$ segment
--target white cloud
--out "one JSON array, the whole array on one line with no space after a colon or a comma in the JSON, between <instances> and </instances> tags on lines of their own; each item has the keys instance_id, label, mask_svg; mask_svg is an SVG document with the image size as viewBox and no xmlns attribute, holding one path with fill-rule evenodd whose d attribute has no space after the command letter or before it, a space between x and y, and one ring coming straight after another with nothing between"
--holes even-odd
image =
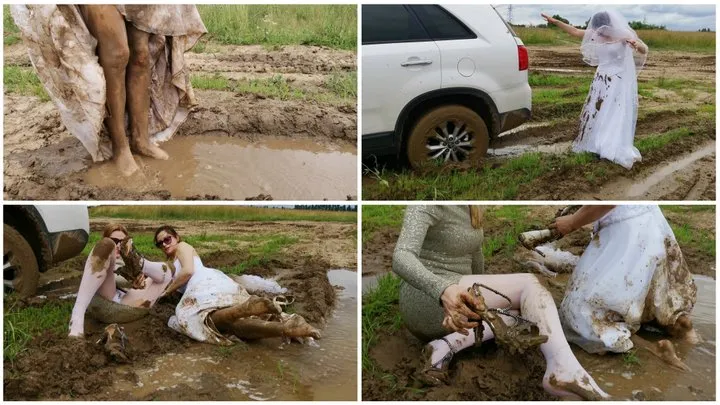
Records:
<instances>
[{"instance_id":1,"label":"white cloud","mask_svg":"<svg viewBox=\"0 0 720 405\"><path fill-rule=\"evenodd\" d=\"M714 5L687 5L665 4L655 4L653 5L616 5L610 6L623 14L628 21L638 20L657 25L665 25L669 30L696 31L702 28L709 28L715 31L716 25L715 15L716 10ZM567 19L574 25L583 25L596 12L608 7L601 5L522 5L514 4L512 9L513 23L517 24L534 25L546 23L540 16L540 11L552 15L557 14ZM507 18L508 5L496 5L496 8L504 18Z\"/></svg>"}]
</instances>

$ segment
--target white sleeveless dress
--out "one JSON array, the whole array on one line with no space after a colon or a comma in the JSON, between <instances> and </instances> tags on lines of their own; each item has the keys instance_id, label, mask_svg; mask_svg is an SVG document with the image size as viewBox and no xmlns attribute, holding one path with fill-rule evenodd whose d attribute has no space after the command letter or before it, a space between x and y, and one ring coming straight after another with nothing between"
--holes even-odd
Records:
<instances>
[{"instance_id":1,"label":"white sleeveless dress","mask_svg":"<svg viewBox=\"0 0 720 405\"><path fill-rule=\"evenodd\" d=\"M655 320L661 326L673 325L679 316L690 313L696 301L696 287L671 229L658 206L618 206L607 214L596 223L594 237L580 259L569 281L559 312L568 341L575 343L590 353L609 351L618 353L627 351L633 347L630 337L643 323Z\"/></svg>"},{"instance_id":2,"label":"white sleeveless dress","mask_svg":"<svg viewBox=\"0 0 720 405\"><path fill-rule=\"evenodd\" d=\"M574 152L591 152L629 169L633 166L634 162L642 160L638 149L633 146L637 118L638 96L636 70L632 48L623 42L614 42L597 46L598 66L581 114L579 135L573 142L572 148Z\"/></svg>"},{"instance_id":3,"label":"white sleeveless dress","mask_svg":"<svg viewBox=\"0 0 720 405\"><path fill-rule=\"evenodd\" d=\"M175 315L170 318L168 322L169 327L198 341L221 345L232 345L232 341L218 332L208 317L209 314L218 309L229 307L244 303L250 296L246 290L221 271L204 266L199 256L194 256L194 273L183 289L179 290L184 293L176 308ZM179 260L175 260L176 275L180 273L181 267Z\"/></svg>"}]
</instances>

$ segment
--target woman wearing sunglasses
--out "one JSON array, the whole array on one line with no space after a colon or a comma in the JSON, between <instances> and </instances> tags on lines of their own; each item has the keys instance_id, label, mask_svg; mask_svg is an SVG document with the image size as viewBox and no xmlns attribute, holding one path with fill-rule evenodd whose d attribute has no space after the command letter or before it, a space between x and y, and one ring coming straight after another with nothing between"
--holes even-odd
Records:
<instances>
[{"instance_id":1,"label":"woman wearing sunglasses","mask_svg":"<svg viewBox=\"0 0 720 405\"><path fill-rule=\"evenodd\" d=\"M256 339L274 337L303 338L309 337L320 338L320 333L310 325L299 315L282 313L280 306L269 299L249 294L243 287L219 270L205 267L194 248L187 243L182 241L175 229L169 226L162 226L155 233L156 246L162 250L174 269L172 280L161 296L166 296L177 291L184 293L176 309L176 314L170 318L168 325L175 330L199 341L223 345L233 344L229 338L233 335L242 339Z\"/></svg>"},{"instance_id":2,"label":"woman wearing sunglasses","mask_svg":"<svg viewBox=\"0 0 720 405\"><path fill-rule=\"evenodd\" d=\"M143 260L142 267L144 278L141 283L144 288L122 290L117 287L115 271L122 263L119 246L122 241L129 236L127 229L121 224L111 223L106 226L102 237L93 248L86 262L77 297L71 316L69 337L82 337L84 333L84 317L89 306L95 297L126 306L140 308L148 308L154 304L172 280L172 274L165 264Z\"/></svg>"}]
</instances>

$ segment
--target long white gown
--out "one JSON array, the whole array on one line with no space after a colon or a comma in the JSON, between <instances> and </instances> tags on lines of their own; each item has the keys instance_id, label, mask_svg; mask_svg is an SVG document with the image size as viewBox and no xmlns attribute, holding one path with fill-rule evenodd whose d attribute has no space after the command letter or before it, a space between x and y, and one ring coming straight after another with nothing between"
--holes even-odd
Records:
<instances>
[{"instance_id":1,"label":"long white gown","mask_svg":"<svg viewBox=\"0 0 720 405\"><path fill-rule=\"evenodd\" d=\"M661 326L673 325L679 316L690 313L696 301L696 287L671 229L658 206L617 206L596 223L594 237L580 259L568 283L565 296L560 306L560 316L568 341L575 343L590 353L603 352L625 352L634 346L629 336L640 328L641 324L654 320Z\"/></svg>"},{"instance_id":2,"label":"long white gown","mask_svg":"<svg viewBox=\"0 0 720 405\"><path fill-rule=\"evenodd\" d=\"M177 331L199 341L221 345L229 345L233 344L229 338L219 333L208 318L209 314L218 309L229 307L243 303L249 299L250 295L245 289L221 271L204 266L199 256L194 256L194 273L186 285L181 299L176 308L176 314L169 319L168 326ZM175 260L176 276L182 270L179 260Z\"/></svg>"},{"instance_id":3,"label":"long white gown","mask_svg":"<svg viewBox=\"0 0 720 405\"><path fill-rule=\"evenodd\" d=\"M636 70L631 47L622 41L601 44L596 47L598 66L581 114L579 135L574 141L572 147L574 152L593 152L628 169L632 168L634 162L641 160L640 152L633 144L635 133L638 106Z\"/></svg>"}]
</instances>

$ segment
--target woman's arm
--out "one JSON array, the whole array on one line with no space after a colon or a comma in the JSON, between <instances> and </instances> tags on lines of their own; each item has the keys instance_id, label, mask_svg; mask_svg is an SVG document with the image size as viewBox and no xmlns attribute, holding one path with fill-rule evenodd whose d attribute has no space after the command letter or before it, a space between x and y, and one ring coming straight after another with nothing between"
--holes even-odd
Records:
<instances>
[{"instance_id":1,"label":"woman's arm","mask_svg":"<svg viewBox=\"0 0 720 405\"><path fill-rule=\"evenodd\" d=\"M635 50L642 54L647 54L648 50L648 48L646 44L642 41L638 39L629 39L625 41Z\"/></svg>"},{"instance_id":2,"label":"woman's arm","mask_svg":"<svg viewBox=\"0 0 720 405\"><path fill-rule=\"evenodd\" d=\"M180 288L188 282L194 273L194 259L195 251L192 246L184 242L179 243L176 256L180 262L181 268L180 273L175 278L167 287L161 296L166 296Z\"/></svg>"},{"instance_id":3,"label":"woman's arm","mask_svg":"<svg viewBox=\"0 0 720 405\"><path fill-rule=\"evenodd\" d=\"M452 282L432 273L420 262L419 257L428 229L437 223L437 218L434 211L436 207L426 206L407 206L403 224L393 255L393 271L415 288L422 291L440 303L440 298L443 292Z\"/></svg>"},{"instance_id":4,"label":"woman's arm","mask_svg":"<svg viewBox=\"0 0 720 405\"><path fill-rule=\"evenodd\" d=\"M556 218L554 222L550 226L551 229L556 229L563 235L570 233L584 226L600 219L615 207L614 205L585 205L573 214Z\"/></svg>"},{"instance_id":5,"label":"woman's arm","mask_svg":"<svg viewBox=\"0 0 720 405\"><path fill-rule=\"evenodd\" d=\"M546 23L552 24L556 26L571 36L579 38L583 38L585 30L579 29L547 15L541 12L541 16L548 22Z\"/></svg>"}]
</instances>

